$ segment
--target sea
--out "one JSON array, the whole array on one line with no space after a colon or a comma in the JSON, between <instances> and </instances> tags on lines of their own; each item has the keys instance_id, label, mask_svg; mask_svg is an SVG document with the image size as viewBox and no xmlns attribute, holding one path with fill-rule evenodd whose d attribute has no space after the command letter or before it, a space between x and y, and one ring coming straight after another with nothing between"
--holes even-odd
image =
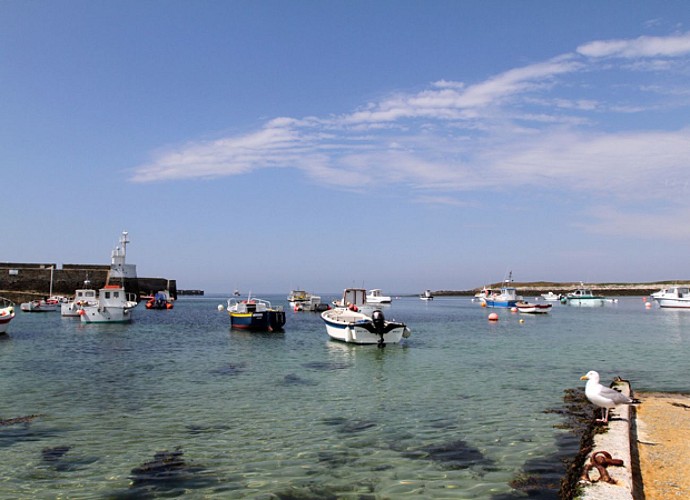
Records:
<instances>
[{"instance_id":1,"label":"sea","mask_svg":"<svg viewBox=\"0 0 690 500\"><path fill-rule=\"evenodd\" d=\"M605 384L616 376L629 380L634 391L690 391L690 311L647 308L643 297L625 297L599 308L579 308L556 303L547 315L526 315L503 309L485 309L469 298L441 297L425 302L416 297L399 297L383 309L386 318L405 322L413 332L410 338L384 348L339 343L329 339L319 313L291 311L284 294L264 297L287 309L284 333L253 333L231 330L223 296L181 297L172 310L147 310L140 303L130 324L92 325L54 313L19 312L0 342L0 499L123 499L127 498L254 499L491 499L556 498L564 461L575 456L580 443L563 424L561 409L565 390L583 390L582 374L597 370ZM515 485L531 483L541 485L527 492ZM499 321L488 321L489 312L498 312Z\"/></svg>"}]
</instances>

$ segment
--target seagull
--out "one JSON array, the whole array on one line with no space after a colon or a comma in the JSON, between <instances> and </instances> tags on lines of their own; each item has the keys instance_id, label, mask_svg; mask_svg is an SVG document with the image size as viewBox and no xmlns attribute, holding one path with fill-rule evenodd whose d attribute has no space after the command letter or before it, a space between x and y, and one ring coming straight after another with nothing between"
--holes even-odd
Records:
<instances>
[{"instance_id":1,"label":"seagull","mask_svg":"<svg viewBox=\"0 0 690 500\"><path fill-rule=\"evenodd\" d=\"M587 380L585 391L587 399L596 406L602 408L602 419L596 419L597 422L608 423L609 410L621 405L639 403L639 401L630 398L618 391L604 386L600 384L600 377L598 372L594 371L589 371L586 375L582 376L579 380Z\"/></svg>"}]
</instances>

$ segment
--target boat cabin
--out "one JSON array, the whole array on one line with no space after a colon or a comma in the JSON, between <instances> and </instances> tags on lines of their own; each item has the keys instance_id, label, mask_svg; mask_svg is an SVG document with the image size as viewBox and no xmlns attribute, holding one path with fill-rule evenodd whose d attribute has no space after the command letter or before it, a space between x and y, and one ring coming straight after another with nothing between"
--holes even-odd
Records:
<instances>
[{"instance_id":1,"label":"boat cabin","mask_svg":"<svg viewBox=\"0 0 690 500\"><path fill-rule=\"evenodd\" d=\"M342 307L346 307L350 304L357 306L362 306L366 304L366 289L353 288L349 288L344 290L342 299L338 305Z\"/></svg>"}]
</instances>

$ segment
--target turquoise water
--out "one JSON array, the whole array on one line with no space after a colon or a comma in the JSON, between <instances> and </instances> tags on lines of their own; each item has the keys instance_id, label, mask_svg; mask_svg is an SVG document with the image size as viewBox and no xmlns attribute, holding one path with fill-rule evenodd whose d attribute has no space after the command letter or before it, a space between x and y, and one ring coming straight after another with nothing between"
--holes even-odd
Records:
<instances>
[{"instance_id":1,"label":"turquoise water","mask_svg":"<svg viewBox=\"0 0 690 500\"><path fill-rule=\"evenodd\" d=\"M328 498L522 498L508 483L526 473L539 472L557 482L560 469L553 457L574 454L577 443L557 427L562 417L544 411L561 406L564 388L584 387L579 377L594 368L606 381L617 375L630 379L635 390L686 391L690 390L690 311L646 309L641 297L623 298L615 305L587 310L556 304L547 316L532 316L482 308L468 299L398 299L384 309L387 318L407 322L414 334L400 345L385 347L346 345L329 341L318 314L289 312L284 334L256 334L231 331L227 314L216 311L225 298L182 298L170 312L136 308L130 325L86 325L55 313L18 313L7 335L0 337L0 420L34 415L23 422L0 426L0 498L156 498L160 497L289 499ZM177 465L158 475L141 471L161 451L181 453ZM556 498L555 490L544 489L539 498ZM501 314L497 324L486 321L492 311ZM283 296L268 298L287 305Z\"/></svg>"}]
</instances>

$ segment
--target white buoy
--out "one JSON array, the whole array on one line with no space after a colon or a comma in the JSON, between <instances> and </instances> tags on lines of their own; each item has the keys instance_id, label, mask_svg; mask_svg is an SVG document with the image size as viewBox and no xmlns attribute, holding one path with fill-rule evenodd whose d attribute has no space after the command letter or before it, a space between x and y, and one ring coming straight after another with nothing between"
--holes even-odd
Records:
<instances>
[{"instance_id":1,"label":"white buoy","mask_svg":"<svg viewBox=\"0 0 690 500\"><path fill-rule=\"evenodd\" d=\"M224 310L224 306L221 304L219 304L218 307L217 306L219 312L222 312Z\"/></svg>"},{"instance_id":2,"label":"white buoy","mask_svg":"<svg viewBox=\"0 0 690 500\"><path fill-rule=\"evenodd\" d=\"M652 307L652 304L649 302L645 302L645 306L648 310L649 309Z\"/></svg>"}]
</instances>

